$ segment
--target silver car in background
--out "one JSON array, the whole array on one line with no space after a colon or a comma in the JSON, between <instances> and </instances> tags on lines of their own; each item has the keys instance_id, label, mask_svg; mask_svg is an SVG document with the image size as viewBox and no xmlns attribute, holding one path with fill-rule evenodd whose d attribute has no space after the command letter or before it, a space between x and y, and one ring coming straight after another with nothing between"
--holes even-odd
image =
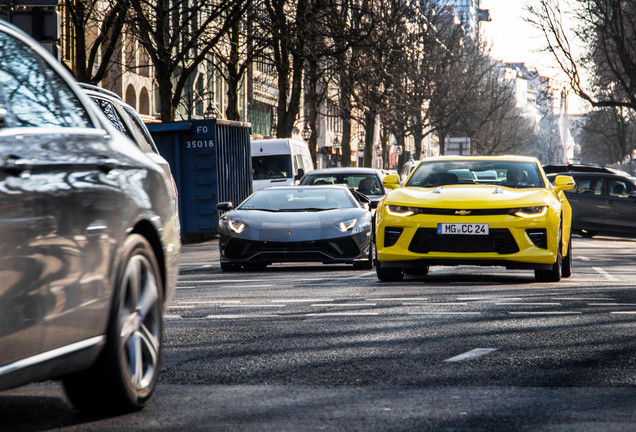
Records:
<instances>
[{"instance_id":1,"label":"silver car in background","mask_svg":"<svg viewBox=\"0 0 636 432\"><path fill-rule=\"evenodd\" d=\"M179 226L170 199L171 181L164 171L110 124L61 65L34 41L16 28L0 20L0 390L44 379L61 379L70 401L79 409L92 412L123 412L139 409L146 404L155 390L161 365L163 314L173 294L177 277L180 246Z\"/></svg>"}]
</instances>

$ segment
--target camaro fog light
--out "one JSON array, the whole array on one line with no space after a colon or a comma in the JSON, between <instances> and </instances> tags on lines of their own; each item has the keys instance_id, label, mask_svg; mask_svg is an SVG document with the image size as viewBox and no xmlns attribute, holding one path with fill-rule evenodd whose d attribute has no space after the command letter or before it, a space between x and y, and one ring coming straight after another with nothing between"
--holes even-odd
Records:
<instances>
[{"instance_id":1,"label":"camaro fog light","mask_svg":"<svg viewBox=\"0 0 636 432\"><path fill-rule=\"evenodd\" d=\"M230 219L227 220L227 225L229 229L238 234L239 234L245 230L246 226L247 225L242 222Z\"/></svg>"},{"instance_id":2,"label":"camaro fog light","mask_svg":"<svg viewBox=\"0 0 636 432\"><path fill-rule=\"evenodd\" d=\"M357 222L357 219L349 219L336 224L336 228L338 228L341 232L345 232L354 228Z\"/></svg>"},{"instance_id":3,"label":"camaro fog light","mask_svg":"<svg viewBox=\"0 0 636 432\"><path fill-rule=\"evenodd\" d=\"M404 206L392 205L387 205L387 212L392 215L395 216L409 216L414 214L414 212L412 208Z\"/></svg>"},{"instance_id":4,"label":"camaro fog light","mask_svg":"<svg viewBox=\"0 0 636 432\"><path fill-rule=\"evenodd\" d=\"M520 217L536 217L543 216L547 210L547 206L535 206L531 207L513 208L509 211L509 215L514 215Z\"/></svg>"}]
</instances>

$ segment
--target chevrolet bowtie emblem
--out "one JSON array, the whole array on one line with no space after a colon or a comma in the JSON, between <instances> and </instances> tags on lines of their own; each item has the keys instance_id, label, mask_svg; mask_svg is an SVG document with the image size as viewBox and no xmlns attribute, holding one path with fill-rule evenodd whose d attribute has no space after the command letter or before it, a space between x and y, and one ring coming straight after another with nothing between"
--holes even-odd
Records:
<instances>
[{"instance_id":1,"label":"chevrolet bowtie emblem","mask_svg":"<svg viewBox=\"0 0 636 432\"><path fill-rule=\"evenodd\" d=\"M471 214L471 211L467 210L459 210L454 212L456 213L454 214L463 216Z\"/></svg>"},{"instance_id":2,"label":"chevrolet bowtie emblem","mask_svg":"<svg viewBox=\"0 0 636 432\"><path fill-rule=\"evenodd\" d=\"M292 235L292 231L287 231L286 234L288 235Z\"/></svg>"}]
</instances>

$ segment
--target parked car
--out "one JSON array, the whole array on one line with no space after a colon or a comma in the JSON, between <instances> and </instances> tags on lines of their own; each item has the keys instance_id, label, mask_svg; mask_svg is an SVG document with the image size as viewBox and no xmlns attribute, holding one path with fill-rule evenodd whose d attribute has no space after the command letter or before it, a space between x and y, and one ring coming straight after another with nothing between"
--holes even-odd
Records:
<instances>
[{"instance_id":1,"label":"parked car","mask_svg":"<svg viewBox=\"0 0 636 432\"><path fill-rule=\"evenodd\" d=\"M363 195L356 195L346 187L328 186L281 186L261 189L255 192L236 208L230 202L218 203L217 208L223 212L219 222L220 265L223 272L245 267L263 268L274 262L321 262L327 264L351 264L359 268L373 268L373 249L371 239L371 213L362 203L368 201Z\"/></svg>"},{"instance_id":2,"label":"parked car","mask_svg":"<svg viewBox=\"0 0 636 432\"><path fill-rule=\"evenodd\" d=\"M100 412L122 412L140 409L149 401L156 387L161 365L163 314L173 294L178 273L179 235L175 214L169 202L170 179L163 170L113 127L64 68L35 41L15 27L0 20L0 277L0 390L46 379L60 379L71 402L80 410Z\"/></svg>"},{"instance_id":3,"label":"parked car","mask_svg":"<svg viewBox=\"0 0 636 432\"><path fill-rule=\"evenodd\" d=\"M399 176L387 176L384 181L384 186L392 189L378 207L376 214L376 246L377 254L376 271L380 281L397 281L402 279L405 273L426 274L430 265L488 265L534 269L536 279L540 281L557 281L571 274L572 256L570 242L571 207L562 191L575 187L572 178L567 176L556 176L554 188L549 183L537 159L525 157L456 157L431 158L421 162L403 187L399 187ZM485 172L497 172L497 179L478 175ZM475 176L465 175L467 170ZM463 172L461 179L456 172Z\"/></svg>"},{"instance_id":4,"label":"parked car","mask_svg":"<svg viewBox=\"0 0 636 432\"><path fill-rule=\"evenodd\" d=\"M99 108L113 125L122 133L132 140L144 153L161 166L170 178L172 182L172 187L170 191L170 201L178 212L178 191L171 170L169 163L161 156L149 131L137 111L131 106L127 104L115 93L100 87L83 83L79 84L91 99Z\"/></svg>"},{"instance_id":5,"label":"parked car","mask_svg":"<svg viewBox=\"0 0 636 432\"><path fill-rule=\"evenodd\" d=\"M348 168L328 168L316 170L306 173L299 183L302 185L322 185L329 184L345 186L363 194L369 198L371 208L375 209L379 201L386 195L386 191L382 184L382 180L385 176L383 172L377 169L360 167L352 167Z\"/></svg>"},{"instance_id":6,"label":"parked car","mask_svg":"<svg viewBox=\"0 0 636 432\"><path fill-rule=\"evenodd\" d=\"M566 174L572 177L576 183L576 187L566 192L567 197L572 207L572 230L587 238L599 234L626 236L636 236L636 184L631 176L625 172L606 167L583 165L563 165L559 166L547 165L548 178L552 181L558 174Z\"/></svg>"}]
</instances>

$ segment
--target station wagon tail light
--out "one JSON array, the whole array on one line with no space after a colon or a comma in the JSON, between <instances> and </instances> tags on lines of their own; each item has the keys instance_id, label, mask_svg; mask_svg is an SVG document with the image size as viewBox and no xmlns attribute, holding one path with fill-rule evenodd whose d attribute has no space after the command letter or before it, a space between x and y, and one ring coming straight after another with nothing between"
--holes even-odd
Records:
<instances>
[{"instance_id":1,"label":"station wagon tail light","mask_svg":"<svg viewBox=\"0 0 636 432\"><path fill-rule=\"evenodd\" d=\"M350 219L343 221L336 224L336 228L337 228L342 232L346 232L354 228L357 222L357 219Z\"/></svg>"},{"instance_id":2,"label":"station wagon tail light","mask_svg":"<svg viewBox=\"0 0 636 432\"><path fill-rule=\"evenodd\" d=\"M246 227L246 224L242 222L231 219L227 219L227 225L230 230L238 234L242 233Z\"/></svg>"},{"instance_id":3,"label":"station wagon tail light","mask_svg":"<svg viewBox=\"0 0 636 432\"><path fill-rule=\"evenodd\" d=\"M528 218L533 217L539 217L544 215L547 211L547 206L534 206L532 207L512 208L509 212L510 215L515 215L515 216Z\"/></svg>"}]
</instances>

